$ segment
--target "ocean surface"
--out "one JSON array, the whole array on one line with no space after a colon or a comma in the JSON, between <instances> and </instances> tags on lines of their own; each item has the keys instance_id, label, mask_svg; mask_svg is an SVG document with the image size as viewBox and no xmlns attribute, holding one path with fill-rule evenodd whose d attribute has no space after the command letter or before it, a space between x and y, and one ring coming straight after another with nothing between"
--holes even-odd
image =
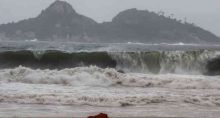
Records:
<instances>
[{"instance_id":1,"label":"ocean surface","mask_svg":"<svg viewBox=\"0 0 220 118\"><path fill-rule=\"evenodd\" d=\"M72 43L27 41L25 42L0 42L0 117L38 117L42 116L51 117L55 116L78 117L84 117L102 112L108 113L111 117L144 117L148 116L163 117L187 117L210 118L218 118L220 115L220 45L208 45L186 44L181 43L177 44L153 44L131 43L122 44L118 43L112 44L92 44Z\"/></svg>"}]
</instances>

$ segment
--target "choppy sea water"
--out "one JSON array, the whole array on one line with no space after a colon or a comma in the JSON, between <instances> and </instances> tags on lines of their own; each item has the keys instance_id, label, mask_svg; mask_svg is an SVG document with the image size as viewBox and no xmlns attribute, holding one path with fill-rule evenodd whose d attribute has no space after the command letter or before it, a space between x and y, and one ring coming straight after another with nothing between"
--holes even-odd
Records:
<instances>
[{"instance_id":1,"label":"choppy sea water","mask_svg":"<svg viewBox=\"0 0 220 118\"><path fill-rule=\"evenodd\" d=\"M56 116L83 117L101 112L109 113L113 117L126 117L130 116L143 117L147 116L166 117L216 117L220 116L220 63L219 52L220 46L216 45L176 44L98 44L62 43L34 42L1 42L0 48L0 116L18 116L23 117Z\"/></svg>"}]
</instances>

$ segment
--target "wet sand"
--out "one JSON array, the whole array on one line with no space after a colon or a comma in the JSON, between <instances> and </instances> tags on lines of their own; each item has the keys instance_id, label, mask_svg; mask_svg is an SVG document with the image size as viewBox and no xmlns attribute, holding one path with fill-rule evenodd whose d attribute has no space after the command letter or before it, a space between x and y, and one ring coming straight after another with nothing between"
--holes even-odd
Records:
<instances>
[{"instance_id":1,"label":"wet sand","mask_svg":"<svg viewBox=\"0 0 220 118\"><path fill-rule=\"evenodd\" d=\"M89 116L94 116L100 113L104 113L108 114L110 118L219 118L220 114L220 108L215 108L209 107L209 110L205 107L198 107L191 105L192 106L184 105L174 105L170 104L158 105L154 104L146 106L135 107L129 106L131 107L104 107L82 106L70 106L48 105L32 105L1 103L0 104L0 117L16 117L37 118L41 118L39 117L48 118L69 118L86 118Z\"/></svg>"}]
</instances>

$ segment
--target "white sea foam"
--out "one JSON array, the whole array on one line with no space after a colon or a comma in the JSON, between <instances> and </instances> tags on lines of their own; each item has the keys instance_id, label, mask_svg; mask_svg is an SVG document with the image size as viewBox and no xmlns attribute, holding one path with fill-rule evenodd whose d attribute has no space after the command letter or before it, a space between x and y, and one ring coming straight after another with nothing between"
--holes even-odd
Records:
<instances>
[{"instance_id":1,"label":"white sea foam","mask_svg":"<svg viewBox=\"0 0 220 118\"><path fill-rule=\"evenodd\" d=\"M73 105L82 105L105 106L115 106L138 105L169 103L178 104L190 104L210 106L220 106L220 77L213 77L193 75L171 75L173 74L156 75L132 73L123 74L118 72L114 69L107 68L107 70L92 66L90 67L83 67L60 70L35 70L24 67L20 67L13 69L0 70L0 101L5 102L27 104L50 104Z\"/></svg>"},{"instance_id":2,"label":"white sea foam","mask_svg":"<svg viewBox=\"0 0 220 118\"><path fill-rule=\"evenodd\" d=\"M24 41L31 42L37 42L39 40L35 38L35 39L26 40Z\"/></svg>"},{"instance_id":3,"label":"white sea foam","mask_svg":"<svg viewBox=\"0 0 220 118\"><path fill-rule=\"evenodd\" d=\"M136 87L156 87L182 89L220 89L220 77L216 76L212 77L200 75L183 75L167 74L157 75L149 74L129 73L125 74L117 72L115 69L108 68L104 69L99 68L95 66L87 67L80 67L68 69L58 70L39 70L41 69L35 70L21 66L14 69L5 69L0 71L0 82L14 82L34 84L54 84L72 86L83 86L81 85L90 86L112 86L119 85L117 86Z\"/></svg>"},{"instance_id":4,"label":"white sea foam","mask_svg":"<svg viewBox=\"0 0 220 118\"><path fill-rule=\"evenodd\" d=\"M81 105L104 106L125 106L136 105L161 104L192 104L202 106L211 106L220 107L220 95L218 90L200 90L202 89L194 90L182 90L176 89L154 88L148 88L150 89L135 87L112 87L108 88L104 87L93 87L81 86L79 87L51 85L28 84L16 83L3 83L0 87L0 99L2 103L8 103L31 104L43 104L66 105Z\"/></svg>"}]
</instances>

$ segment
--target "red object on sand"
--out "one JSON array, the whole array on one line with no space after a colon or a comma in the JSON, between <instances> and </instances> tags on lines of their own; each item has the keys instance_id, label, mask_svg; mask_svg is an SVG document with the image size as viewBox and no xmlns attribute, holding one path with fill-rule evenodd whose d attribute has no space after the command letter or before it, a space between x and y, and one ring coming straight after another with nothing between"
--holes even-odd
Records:
<instances>
[{"instance_id":1,"label":"red object on sand","mask_svg":"<svg viewBox=\"0 0 220 118\"><path fill-rule=\"evenodd\" d=\"M109 118L107 114L101 113L98 115L94 116L90 116L87 118Z\"/></svg>"}]
</instances>

